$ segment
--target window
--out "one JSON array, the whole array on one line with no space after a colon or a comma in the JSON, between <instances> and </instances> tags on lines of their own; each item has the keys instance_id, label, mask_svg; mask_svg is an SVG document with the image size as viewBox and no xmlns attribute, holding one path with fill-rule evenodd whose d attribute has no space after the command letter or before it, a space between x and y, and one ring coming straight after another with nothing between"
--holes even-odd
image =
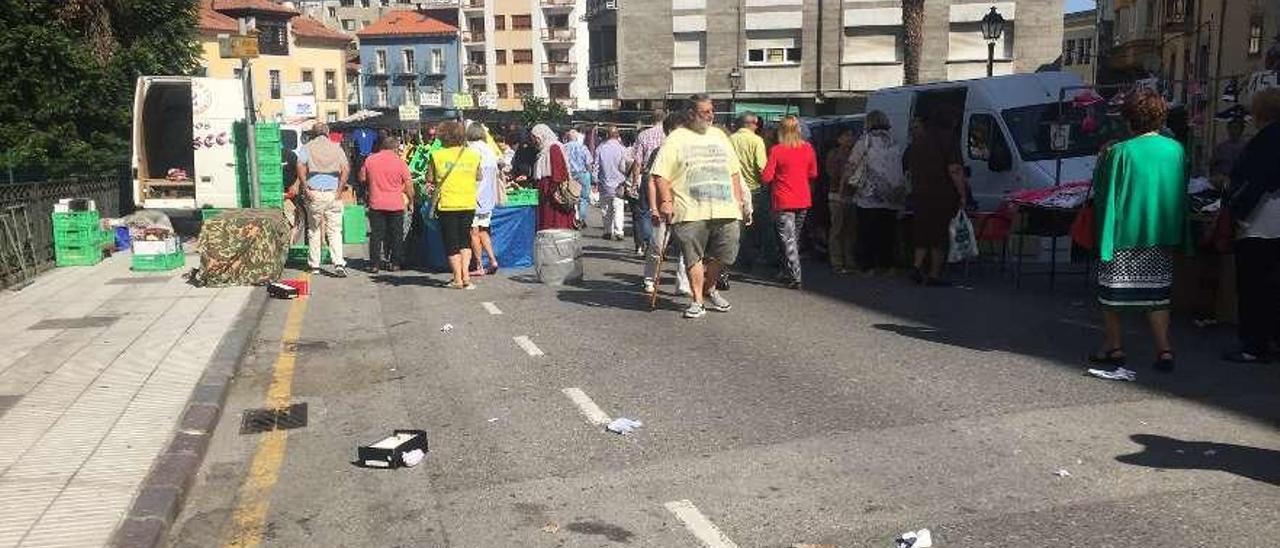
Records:
<instances>
[{"instance_id":1,"label":"window","mask_svg":"<svg viewBox=\"0 0 1280 548\"><path fill-rule=\"evenodd\" d=\"M701 32L694 32L690 33L674 33L673 67L701 67L705 65L705 34Z\"/></svg>"},{"instance_id":2,"label":"window","mask_svg":"<svg viewBox=\"0 0 1280 548\"><path fill-rule=\"evenodd\" d=\"M494 16L494 30L505 30L505 23L506 19L504 15L499 14Z\"/></svg>"},{"instance_id":3,"label":"window","mask_svg":"<svg viewBox=\"0 0 1280 548\"><path fill-rule=\"evenodd\" d=\"M387 52L384 50L379 50L375 52L375 72L381 74L385 74L387 70Z\"/></svg>"},{"instance_id":4,"label":"window","mask_svg":"<svg viewBox=\"0 0 1280 548\"><path fill-rule=\"evenodd\" d=\"M1063 54L1063 66L1070 66L1074 64L1074 58L1076 43L1074 39L1066 41Z\"/></svg>"},{"instance_id":5,"label":"window","mask_svg":"<svg viewBox=\"0 0 1280 548\"><path fill-rule=\"evenodd\" d=\"M373 22L370 20L363 20L361 29L370 26Z\"/></svg>"},{"instance_id":6,"label":"window","mask_svg":"<svg viewBox=\"0 0 1280 548\"><path fill-rule=\"evenodd\" d=\"M312 70L301 70L301 82L313 84L313 91L314 89L314 75Z\"/></svg>"},{"instance_id":7,"label":"window","mask_svg":"<svg viewBox=\"0 0 1280 548\"><path fill-rule=\"evenodd\" d=\"M504 83L500 83L496 85L497 89L497 97L500 99L507 99L509 96L508 85Z\"/></svg>"},{"instance_id":8,"label":"window","mask_svg":"<svg viewBox=\"0 0 1280 548\"><path fill-rule=\"evenodd\" d=\"M511 15L511 26L513 30L528 30L532 28L531 20L531 16L526 14L527 15Z\"/></svg>"},{"instance_id":9,"label":"window","mask_svg":"<svg viewBox=\"0 0 1280 548\"><path fill-rule=\"evenodd\" d=\"M432 49L430 55L431 66L430 67L433 74L443 74L445 71L443 50L439 49Z\"/></svg>"},{"instance_id":10,"label":"window","mask_svg":"<svg viewBox=\"0 0 1280 548\"><path fill-rule=\"evenodd\" d=\"M381 7L389 7L390 3L390 0L380 0L379 3Z\"/></svg>"},{"instance_id":11,"label":"window","mask_svg":"<svg viewBox=\"0 0 1280 548\"><path fill-rule=\"evenodd\" d=\"M418 89L417 82L413 80L406 81L405 90L405 95L403 103L405 105L413 105L417 104L418 94Z\"/></svg>"},{"instance_id":12,"label":"window","mask_svg":"<svg viewBox=\"0 0 1280 548\"><path fill-rule=\"evenodd\" d=\"M257 22L259 49L261 54L272 55L289 55L287 24L279 21L260 21Z\"/></svg>"},{"instance_id":13,"label":"window","mask_svg":"<svg viewBox=\"0 0 1280 548\"><path fill-rule=\"evenodd\" d=\"M755 30L748 31L746 36L747 64L764 65L782 65L799 63L801 58L800 35L798 30Z\"/></svg>"},{"instance_id":14,"label":"window","mask_svg":"<svg viewBox=\"0 0 1280 548\"><path fill-rule=\"evenodd\" d=\"M269 94L271 99L281 99L281 75L279 70L268 70Z\"/></svg>"},{"instance_id":15,"label":"window","mask_svg":"<svg viewBox=\"0 0 1280 548\"><path fill-rule=\"evenodd\" d=\"M336 72L332 70L325 70L325 98L328 100L336 100L338 94L336 84Z\"/></svg>"},{"instance_id":16,"label":"window","mask_svg":"<svg viewBox=\"0 0 1280 548\"><path fill-rule=\"evenodd\" d=\"M402 49L403 72L410 73L416 72L416 62L413 49Z\"/></svg>"},{"instance_id":17,"label":"window","mask_svg":"<svg viewBox=\"0 0 1280 548\"><path fill-rule=\"evenodd\" d=\"M241 68L235 67L237 68L233 68L233 78L238 80L243 78L243 69Z\"/></svg>"},{"instance_id":18,"label":"window","mask_svg":"<svg viewBox=\"0 0 1280 548\"><path fill-rule=\"evenodd\" d=\"M330 123L338 121L338 112L330 110L326 112L326 121Z\"/></svg>"},{"instance_id":19,"label":"window","mask_svg":"<svg viewBox=\"0 0 1280 548\"><path fill-rule=\"evenodd\" d=\"M507 65L507 52L504 50L495 50L495 65Z\"/></svg>"},{"instance_id":20,"label":"window","mask_svg":"<svg viewBox=\"0 0 1280 548\"><path fill-rule=\"evenodd\" d=\"M377 85L376 92L376 106L383 107L388 106L389 98L389 93L388 84L385 82L381 82Z\"/></svg>"},{"instance_id":21,"label":"window","mask_svg":"<svg viewBox=\"0 0 1280 548\"><path fill-rule=\"evenodd\" d=\"M1260 54L1262 50L1263 34L1263 22L1261 16L1255 15L1251 18L1248 35L1247 54L1251 56L1255 56Z\"/></svg>"},{"instance_id":22,"label":"window","mask_svg":"<svg viewBox=\"0 0 1280 548\"><path fill-rule=\"evenodd\" d=\"M356 31L355 21L351 19L342 19L340 23L341 27L344 31Z\"/></svg>"},{"instance_id":23,"label":"window","mask_svg":"<svg viewBox=\"0 0 1280 548\"><path fill-rule=\"evenodd\" d=\"M327 10L327 14L329 19L333 19L337 17L337 11L336 7L328 7Z\"/></svg>"},{"instance_id":24,"label":"window","mask_svg":"<svg viewBox=\"0 0 1280 548\"><path fill-rule=\"evenodd\" d=\"M353 7L355 4L355 0L340 0L340 5L344 7Z\"/></svg>"},{"instance_id":25,"label":"window","mask_svg":"<svg viewBox=\"0 0 1280 548\"><path fill-rule=\"evenodd\" d=\"M748 56L747 60L749 64L792 64L800 62L801 58L801 48L763 48L748 50Z\"/></svg>"},{"instance_id":26,"label":"window","mask_svg":"<svg viewBox=\"0 0 1280 548\"><path fill-rule=\"evenodd\" d=\"M520 98L533 95L533 85L530 83L517 83L512 85L515 97Z\"/></svg>"},{"instance_id":27,"label":"window","mask_svg":"<svg viewBox=\"0 0 1280 548\"><path fill-rule=\"evenodd\" d=\"M533 60L533 53L531 49L517 49L512 51L512 60L513 64L532 64Z\"/></svg>"},{"instance_id":28,"label":"window","mask_svg":"<svg viewBox=\"0 0 1280 548\"><path fill-rule=\"evenodd\" d=\"M1091 64L1093 52L1093 38L1085 38L1081 43L1083 44L1079 62L1086 65Z\"/></svg>"},{"instance_id":29,"label":"window","mask_svg":"<svg viewBox=\"0 0 1280 548\"><path fill-rule=\"evenodd\" d=\"M361 0L361 7L366 8L367 8L371 7L370 2L370 0Z\"/></svg>"}]
</instances>

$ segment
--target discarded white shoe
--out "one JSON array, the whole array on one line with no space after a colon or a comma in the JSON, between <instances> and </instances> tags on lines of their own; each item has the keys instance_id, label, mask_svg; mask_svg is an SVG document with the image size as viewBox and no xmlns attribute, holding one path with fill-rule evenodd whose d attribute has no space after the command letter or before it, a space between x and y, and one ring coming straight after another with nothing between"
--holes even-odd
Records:
<instances>
[{"instance_id":1,"label":"discarded white shoe","mask_svg":"<svg viewBox=\"0 0 1280 548\"><path fill-rule=\"evenodd\" d=\"M1088 369L1087 373L1095 377L1108 380L1126 381L1131 382L1136 380L1136 372L1123 367L1118 367L1113 370L1095 369Z\"/></svg>"},{"instance_id":2,"label":"discarded white shoe","mask_svg":"<svg viewBox=\"0 0 1280 548\"><path fill-rule=\"evenodd\" d=\"M626 418L618 418L610 422L606 427L608 431L624 435L629 434L635 429L644 426L642 422Z\"/></svg>"}]
</instances>

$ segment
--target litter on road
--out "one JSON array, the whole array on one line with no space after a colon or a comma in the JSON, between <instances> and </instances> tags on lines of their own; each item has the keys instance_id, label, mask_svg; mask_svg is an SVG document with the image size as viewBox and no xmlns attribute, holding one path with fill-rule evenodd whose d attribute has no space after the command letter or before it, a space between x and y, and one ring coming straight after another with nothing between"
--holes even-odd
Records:
<instances>
[{"instance_id":1,"label":"litter on road","mask_svg":"<svg viewBox=\"0 0 1280 548\"><path fill-rule=\"evenodd\" d=\"M612 421L606 426L606 430L619 434L625 435L629 434L635 429L643 426L642 422L626 418L617 418Z\"/></svg>"},{"instance_id":2,"label":"litter on road","mask_svg":"<svg viewBox=\"0 0 1280 548\"><path fill-rule=\"evenodd\" d=\"M443 325L440 329L441 332L448 332L453 330L454 326L448 323Z\"/></svg>"},{"instance_id":3,"label":"litter on road","mask_svg":"<svg viewBox=\"0 0 1280 548\"><path fill-rule=\"evenodd\" d=\"M1059 469L1054 472L1054 476L1061 477L1071 477L1071 473L1065 469Z\"/></svg>"},{"instance_id":4,"label":"litter on road","mask_svg":"<svg viewBox=\"0 0 1280 548\"><path fill-rule=\"evenodd\" d=\"M929 548L933 546L932 536L929 529L922 529L917 531L909 531L901 535L896 541L897 548Z\"/></svg>"},{"instance_id":5,"label":"litter on road","mask_svg":"<svg viewBox=\"0 0 1280 548\"><path fill-rule=\"evenodd\" d=\"M410 467L420 463L428 449L428 444L426 432L422 430L395 430L392 435L370 445L357 447L357 462L364 467L393 469L403 466Z\"/></svg>"}]
</instances>

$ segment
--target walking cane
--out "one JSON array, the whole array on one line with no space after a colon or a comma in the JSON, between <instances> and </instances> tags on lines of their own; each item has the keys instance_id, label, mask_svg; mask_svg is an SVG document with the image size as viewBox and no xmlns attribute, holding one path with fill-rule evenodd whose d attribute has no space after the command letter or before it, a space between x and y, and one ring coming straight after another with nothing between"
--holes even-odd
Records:
<instances>
[{"instance_id":1,"label":"walking cane","mask_svg":"<svg viewBox=\"0 0 1280 548\"><path fill-rule=\"evenodd\" d=\"M654 290L649 296L650 311L656 309L656 305L658 293L662 276L662 268L671 235L671 231L669 226L665 226L662 240L659 245L657 262L654 276Z\"/></svg>"}]
</instances>

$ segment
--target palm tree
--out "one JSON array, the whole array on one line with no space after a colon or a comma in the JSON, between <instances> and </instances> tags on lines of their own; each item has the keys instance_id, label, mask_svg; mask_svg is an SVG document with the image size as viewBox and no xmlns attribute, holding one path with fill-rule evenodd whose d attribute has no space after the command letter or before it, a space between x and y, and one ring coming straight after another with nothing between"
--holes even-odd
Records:
<instances>
[{"instance_id":1,"label":"palm tree","mask_svg":"<svg viewBox=\"0 0 1280 548\"><path fill-rule=\"evenodd\" d=\"M913 85L919 83L923 43L924 21L924 0L902 0L902 13L904 28L904 50L903 77L905 85Z\"/></svg>"}]
</instances>

